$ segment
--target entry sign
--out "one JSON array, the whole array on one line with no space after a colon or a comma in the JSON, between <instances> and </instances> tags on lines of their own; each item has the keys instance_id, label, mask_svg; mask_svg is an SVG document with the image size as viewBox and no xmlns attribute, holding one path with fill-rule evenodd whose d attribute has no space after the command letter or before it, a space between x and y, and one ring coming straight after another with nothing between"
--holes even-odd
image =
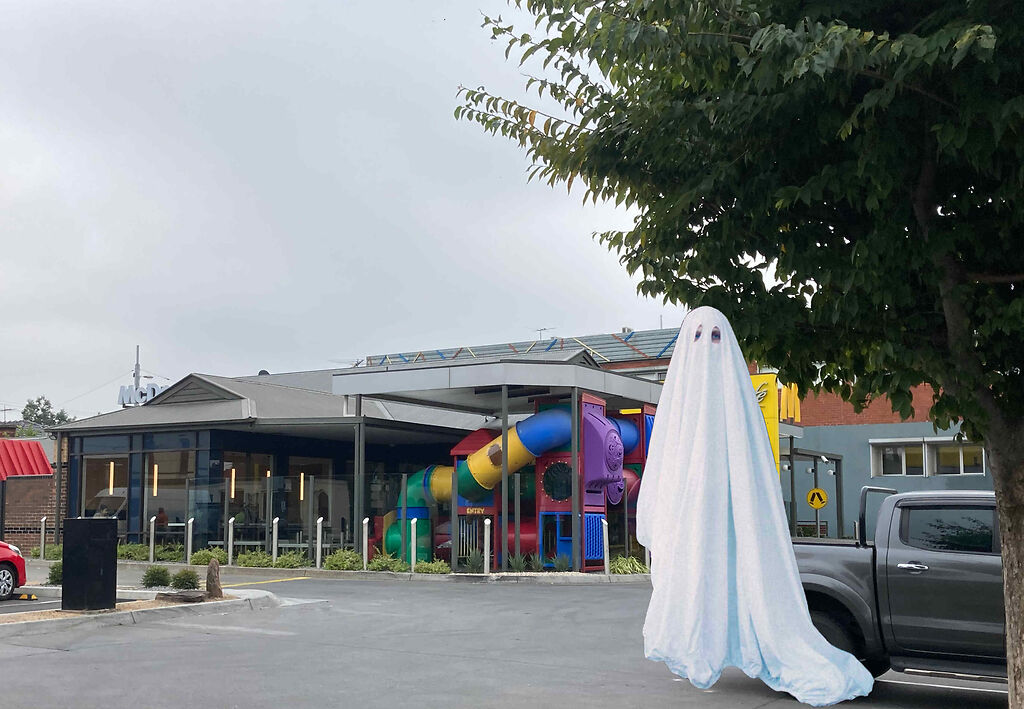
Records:
<instances>
[{"instance_id":1,"label":"entry sign","mask_svg":"<svg viewBox=\"0 0 1024 709\"><path fill-rule=\"evenodd\" d=\"M826 506L828 502L828 495L822 488L812 488L807 494L807 502L809 506L816 510L820 510Z\"/></svg>"}]
</instances>

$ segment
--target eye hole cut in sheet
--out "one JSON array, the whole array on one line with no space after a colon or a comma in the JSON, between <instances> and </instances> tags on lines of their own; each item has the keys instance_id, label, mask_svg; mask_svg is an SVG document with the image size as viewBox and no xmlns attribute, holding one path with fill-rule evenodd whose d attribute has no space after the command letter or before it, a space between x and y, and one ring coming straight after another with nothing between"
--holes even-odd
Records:
<instances>
[{"instance_id":1,"label":"eye hole cut in sheet","mask_svg":"<svg viewBox=\"0 0 1024 709\"><path fill-rule=\"evenodd\" d=\"M705 306L689 313L682 324L657 410L647 463L642 479L637 508L637 539L651 552L653 590L644 626L645 654L701 689L715 684L725 667L733 666L804 703L819 707L869 694L874 684L871 675L853 656L830 645L812 625L797 568L770 441L738 342L724 314Z\"/></svg>"}]
</instances>

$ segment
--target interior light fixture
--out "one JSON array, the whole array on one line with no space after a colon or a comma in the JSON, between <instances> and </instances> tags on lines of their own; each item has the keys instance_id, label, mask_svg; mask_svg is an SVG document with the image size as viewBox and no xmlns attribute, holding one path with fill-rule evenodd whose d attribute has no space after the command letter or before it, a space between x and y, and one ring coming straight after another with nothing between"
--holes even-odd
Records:
<instances>
[{"instance_id":1,"label":"interior light fixture","mask_svg":"<svg viewBox=\"0 0 1024 709\"><path fill-rule=\"evenodd\" d=\"M232 468L230 471L230 494L231 500L235 498L236 469Z\"/></svg>"},{"instance_id":2,"label":"interior light fixture","mask_svg":"<svg viewBox=\"0 0 1024 709\"><path fill-rule=\"evenodd\" d=\"M266 477L269 478L271 477L271 470L267 469L266 472Z\"/></svg>"},{"instance_id":3,"label":"interior light fixture","mask_svg":"<svg viewBox=\"0 0 1024 709\"><path fill-rule=\"evenodd\" d=\"M157 498L158 492L158 464L154 463L153 466L153 477L152 496Z\"/></svg>"},{"instance_id":4,"label":"interior light fixture","mask_svg":"<svg viewBox=\"0 0 1024 709\"><path fill-rule=\"evenodd\" d=\"M114 461L110 461L109 468L109 478L108 489L111 495L113 495L114 481L114 473L115 465Z\"/></svg>"},{"instance_id":5,"label":"interior light fixture","mask_svg":"<svg viewBox=\"0 0 1024 709\"><path fill-rule=\"evenodd\" d=\"M300 502L304 500L304 472L300 472L300 479L299 498Z\"/></svg>"}]
</instances>

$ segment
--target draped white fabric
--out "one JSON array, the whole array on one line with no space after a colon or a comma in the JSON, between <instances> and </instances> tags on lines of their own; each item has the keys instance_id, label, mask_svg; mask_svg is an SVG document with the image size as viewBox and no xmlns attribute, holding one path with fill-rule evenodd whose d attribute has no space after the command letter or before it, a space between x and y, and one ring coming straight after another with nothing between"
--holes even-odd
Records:
<instances>
[{"instance_id":1,"label":"draped white fabric","mask_svg":"<svg viewBox=\"0 0 1024 709\"><path fill-rule=\"evenodd\" d=\"M644 627L645 653L702 689L715 683L726 666L734 666L805 703L820 707L867 694L874 684L871 675L853 656L830 645L811 623L794 556L780 486L768 435L741 351L725 315L705 306L689 313L682 324L657 411L649 453L638 498L637 539L651 551L653 591Z\"/></svg>"}]
</instances>

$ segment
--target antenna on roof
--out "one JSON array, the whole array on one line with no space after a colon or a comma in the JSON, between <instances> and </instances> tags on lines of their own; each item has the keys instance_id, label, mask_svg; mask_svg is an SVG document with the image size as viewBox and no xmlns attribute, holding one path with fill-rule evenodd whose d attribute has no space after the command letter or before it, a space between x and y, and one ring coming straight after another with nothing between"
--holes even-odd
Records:
<instances>
[{"instance_id":1,"label":"antenna on roof","mask_svg":"<svg viewBox=\"0 0 1024 709\"><path fill-rule=\"evenodd\" d=\"M555 327L544 327L542 328L537 328L538 336L538 340L544 339L543 338L543 332L556 329Z\"/></svg>"}]
</instances>

